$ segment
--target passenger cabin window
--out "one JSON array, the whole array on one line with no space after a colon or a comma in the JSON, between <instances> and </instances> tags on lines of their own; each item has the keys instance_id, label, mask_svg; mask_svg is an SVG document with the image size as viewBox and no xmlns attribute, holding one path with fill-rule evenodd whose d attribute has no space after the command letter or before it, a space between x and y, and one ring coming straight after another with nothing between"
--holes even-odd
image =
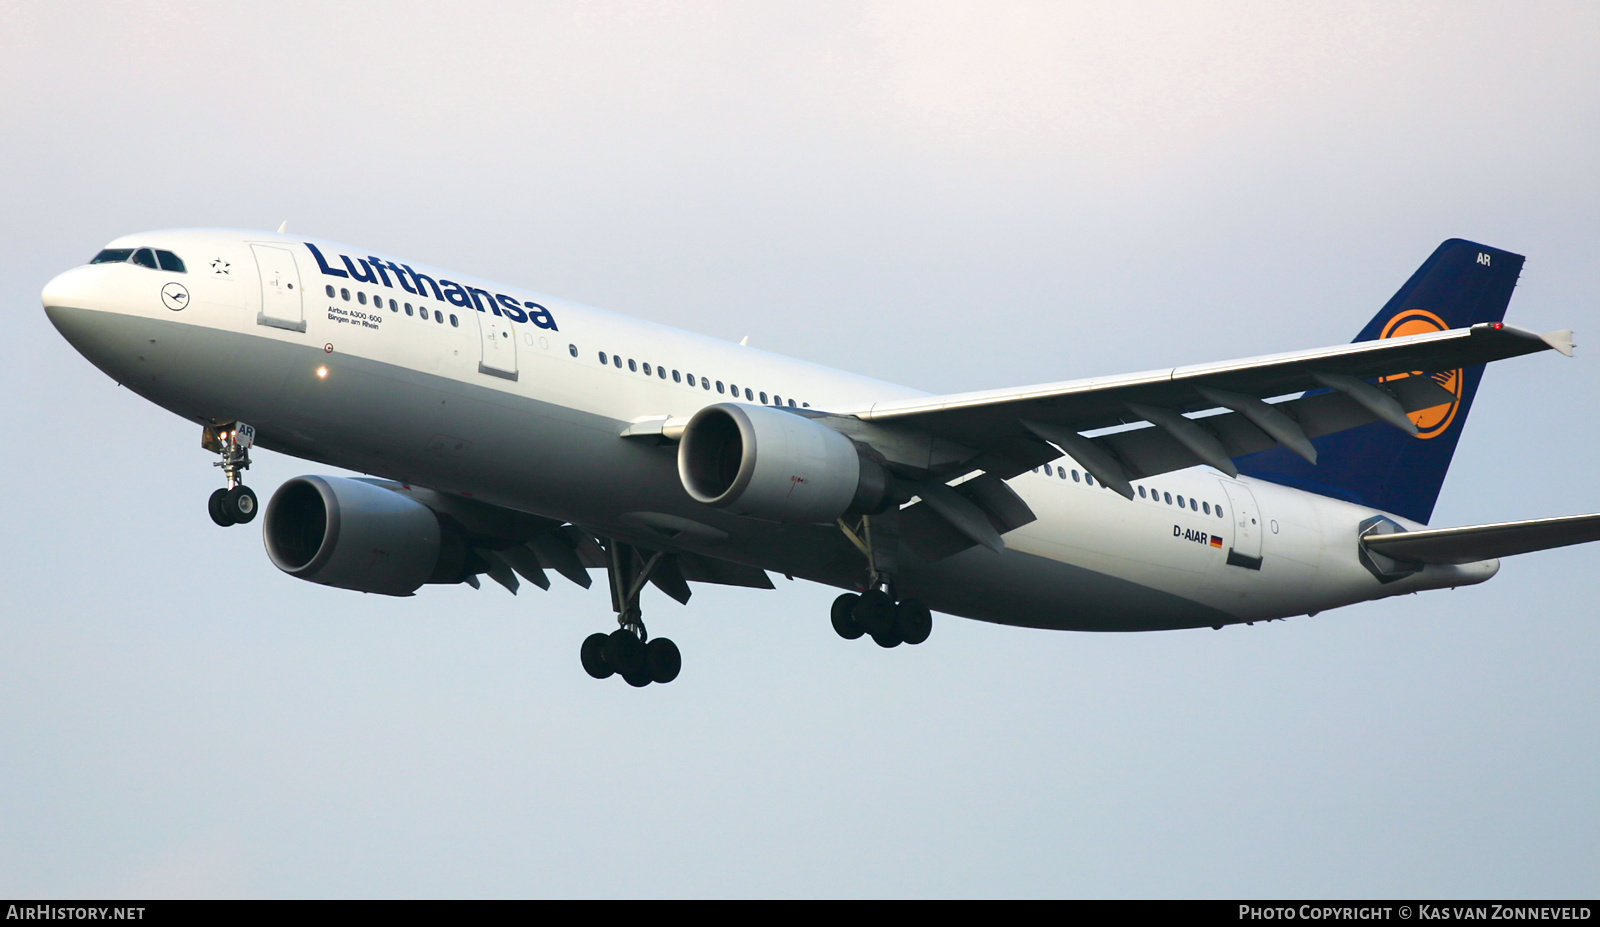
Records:
<instances>
[{"instance_id":1,"label":"passenger cabin window","mask_svg":"<svg viewBox=\"0 0 1600 927\"><path fill-rule=\"evenodd\" d=\"M579 351L575 344L569 344L569 354L576 359L579 355Z\"/></svg>"},{"instance_id":2,"label":"passenger cabin window","mask_svg":"<svg viewBox=\"0 0 1600 927\"><path fill-rule=\"evenodd\" d=\"M131 262L140 266L155 269L158 267L154 253L151 249L143 248L134 252Z\"/></svg>"},{"instance_id":3,"label":"passenger cabin window","mask_svg":"<svg viewBox=\"0 0 1600 927\"><path fill-rule=\"evenodd\" d=\"M1044 475L1049 476L1054 476L1054 473L1052 465L1048 463L1043 465L1043 469Z\"/></svg>"},{"instance_id":4,"label":"passenger cabin window","mask_svg":"<svg viewBox=\"0 0 1600 927\"><path fill-rule=\"evenodd\" d=\"M326 294L328 298L334 298L336 294L335 288L331 285L327 285L325 288Z\"/></svg>"}]
</instances>

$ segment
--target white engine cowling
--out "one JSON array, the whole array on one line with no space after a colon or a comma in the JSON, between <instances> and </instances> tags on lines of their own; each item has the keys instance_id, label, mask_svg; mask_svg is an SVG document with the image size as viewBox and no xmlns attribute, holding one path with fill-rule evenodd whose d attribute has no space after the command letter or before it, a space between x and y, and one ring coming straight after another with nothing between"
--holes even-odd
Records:
<instances>
[{"instance_id":1,"label":"white engine cowling","mask_svg":"<svg viewBox=\"0 0 1600 927\"><path fill-rule=\"evenodd\" d=\"M687 423L679 444L678 467L682 485L694 500L742 515L797 524L823 524L847 513L869 513L881 510L887 501L887 475L879 463L863 456L851 439L807 417L775 407L722 403L703 408Z\"/></svg>"},{"instance_id":2,"label":"white engine cowling","mask_svg":"<svg viewBox=\"0 0 1600 927\"><path fill-rule=\"evenodd\" d=\"M263 534L270 561L285 573L311 582L363 592L407 596L448 569L449 546L434 511L409 498L365 481L335 477L301 476L280 485L267 506L263 521Z\"/></svg>"}]
</instances>

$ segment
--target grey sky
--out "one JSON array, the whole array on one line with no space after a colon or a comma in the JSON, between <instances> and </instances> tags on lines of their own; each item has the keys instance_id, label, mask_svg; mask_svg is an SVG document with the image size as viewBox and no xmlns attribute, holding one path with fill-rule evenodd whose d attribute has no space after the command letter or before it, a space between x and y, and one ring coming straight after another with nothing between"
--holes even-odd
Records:
<instances>
[{"instance_id":1,"label":"grey sky","mask_svg":"<svg viewBox=\"0 0 1600 927\"><path fill-rule=\"evenodd\" d=\"M1464 236L1530 256L1509 317L1523 327L1577 329L1579 357L1512 360L1489 371L1434 518L1441 525L1600 510L1600 365L1586 335L1600 329L1600 14L1592 4L800 4L360 5L0 3L1 294L12 311L0 409L0 655L0 895L1165 895L1592 896L1600 886L1599 547L1517 557L1488 585L1219 631L1103 636L1018 630L939 617L928 645L891 651L836 639L824 616L833 591L780 579L777 594L701 588L687 609L651 592L646 615L685 650L682 679L643 691L588 680L576 659L581 637L610 623L605 592L434 588L399 601L300 584L267 563L257 530L211 526L203 502L219 479L194 427L118 388L61 341L38 308L42 283L121 233L177 225L275 227L342 240L933 390L985 388L1346 342L1442 238ZM266 495L288 476L327 469L261 453L250 482Z\"/></svg>"}]
</instances>

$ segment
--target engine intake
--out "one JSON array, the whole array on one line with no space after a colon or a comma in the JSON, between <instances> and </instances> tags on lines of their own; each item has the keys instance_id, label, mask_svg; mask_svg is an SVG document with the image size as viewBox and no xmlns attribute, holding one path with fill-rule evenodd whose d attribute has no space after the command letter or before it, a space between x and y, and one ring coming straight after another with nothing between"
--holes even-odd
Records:
<instances>
[{"instance_id":1,"label":"engine intake","mask_svg":"<svg viewBox=\"0 0 1600 927\"><path fill-rule=\"evenodd\" d=\"M887 474L880 463L863 455L851 439L806 416L772 407L722 403L702 408L686 426L679 445L678 466L681 482L692 499L737 514L797 524L823 524L849 513L865 514L880 511L889 503Z\"/></svg>"},{"instance_id":2,"label":"engine intake","mask_svg":"<svg viewBox=\"0 0 1600 927\"><path fill-rule=\"evenodd\" d=\"M303 476L287 481L275 492L264 513L263 534L269 560L283 572L311 582L364 592L398 596L412 595L423 583L459 580L465 553L462 542L444 531L435 512L418 502L367 481L336 477Z\"/></svg>"}]
</instances>

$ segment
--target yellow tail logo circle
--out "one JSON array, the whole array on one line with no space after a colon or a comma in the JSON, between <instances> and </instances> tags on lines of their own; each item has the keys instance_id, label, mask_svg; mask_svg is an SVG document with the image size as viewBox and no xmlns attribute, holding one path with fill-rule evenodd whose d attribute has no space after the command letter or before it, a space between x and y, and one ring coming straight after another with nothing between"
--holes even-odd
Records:
<instances>
[{"instance_id":1,"label":"yellow tail logo circle","mask_svg":"<svg viewBox=\"0 0 1600 927\"><path fill-rule=\"evenodd\" d=\"M1418 439L1431 439L1445 432L1451 425L1460 405L1464 383L1464 370L1457 369L1426 374L1423 370L1396 374L1380 378L1380 382L1391 382L1411 376L1428 375L1441 387L1455 396L1453 401L1409 413L1409 417L1419 429ZM1420 309L1411 309L1400 312L1388 322L1380 336L1380 340L1447 330L1449 326L1436 314Z\"/></svg>"}]
</instances>

